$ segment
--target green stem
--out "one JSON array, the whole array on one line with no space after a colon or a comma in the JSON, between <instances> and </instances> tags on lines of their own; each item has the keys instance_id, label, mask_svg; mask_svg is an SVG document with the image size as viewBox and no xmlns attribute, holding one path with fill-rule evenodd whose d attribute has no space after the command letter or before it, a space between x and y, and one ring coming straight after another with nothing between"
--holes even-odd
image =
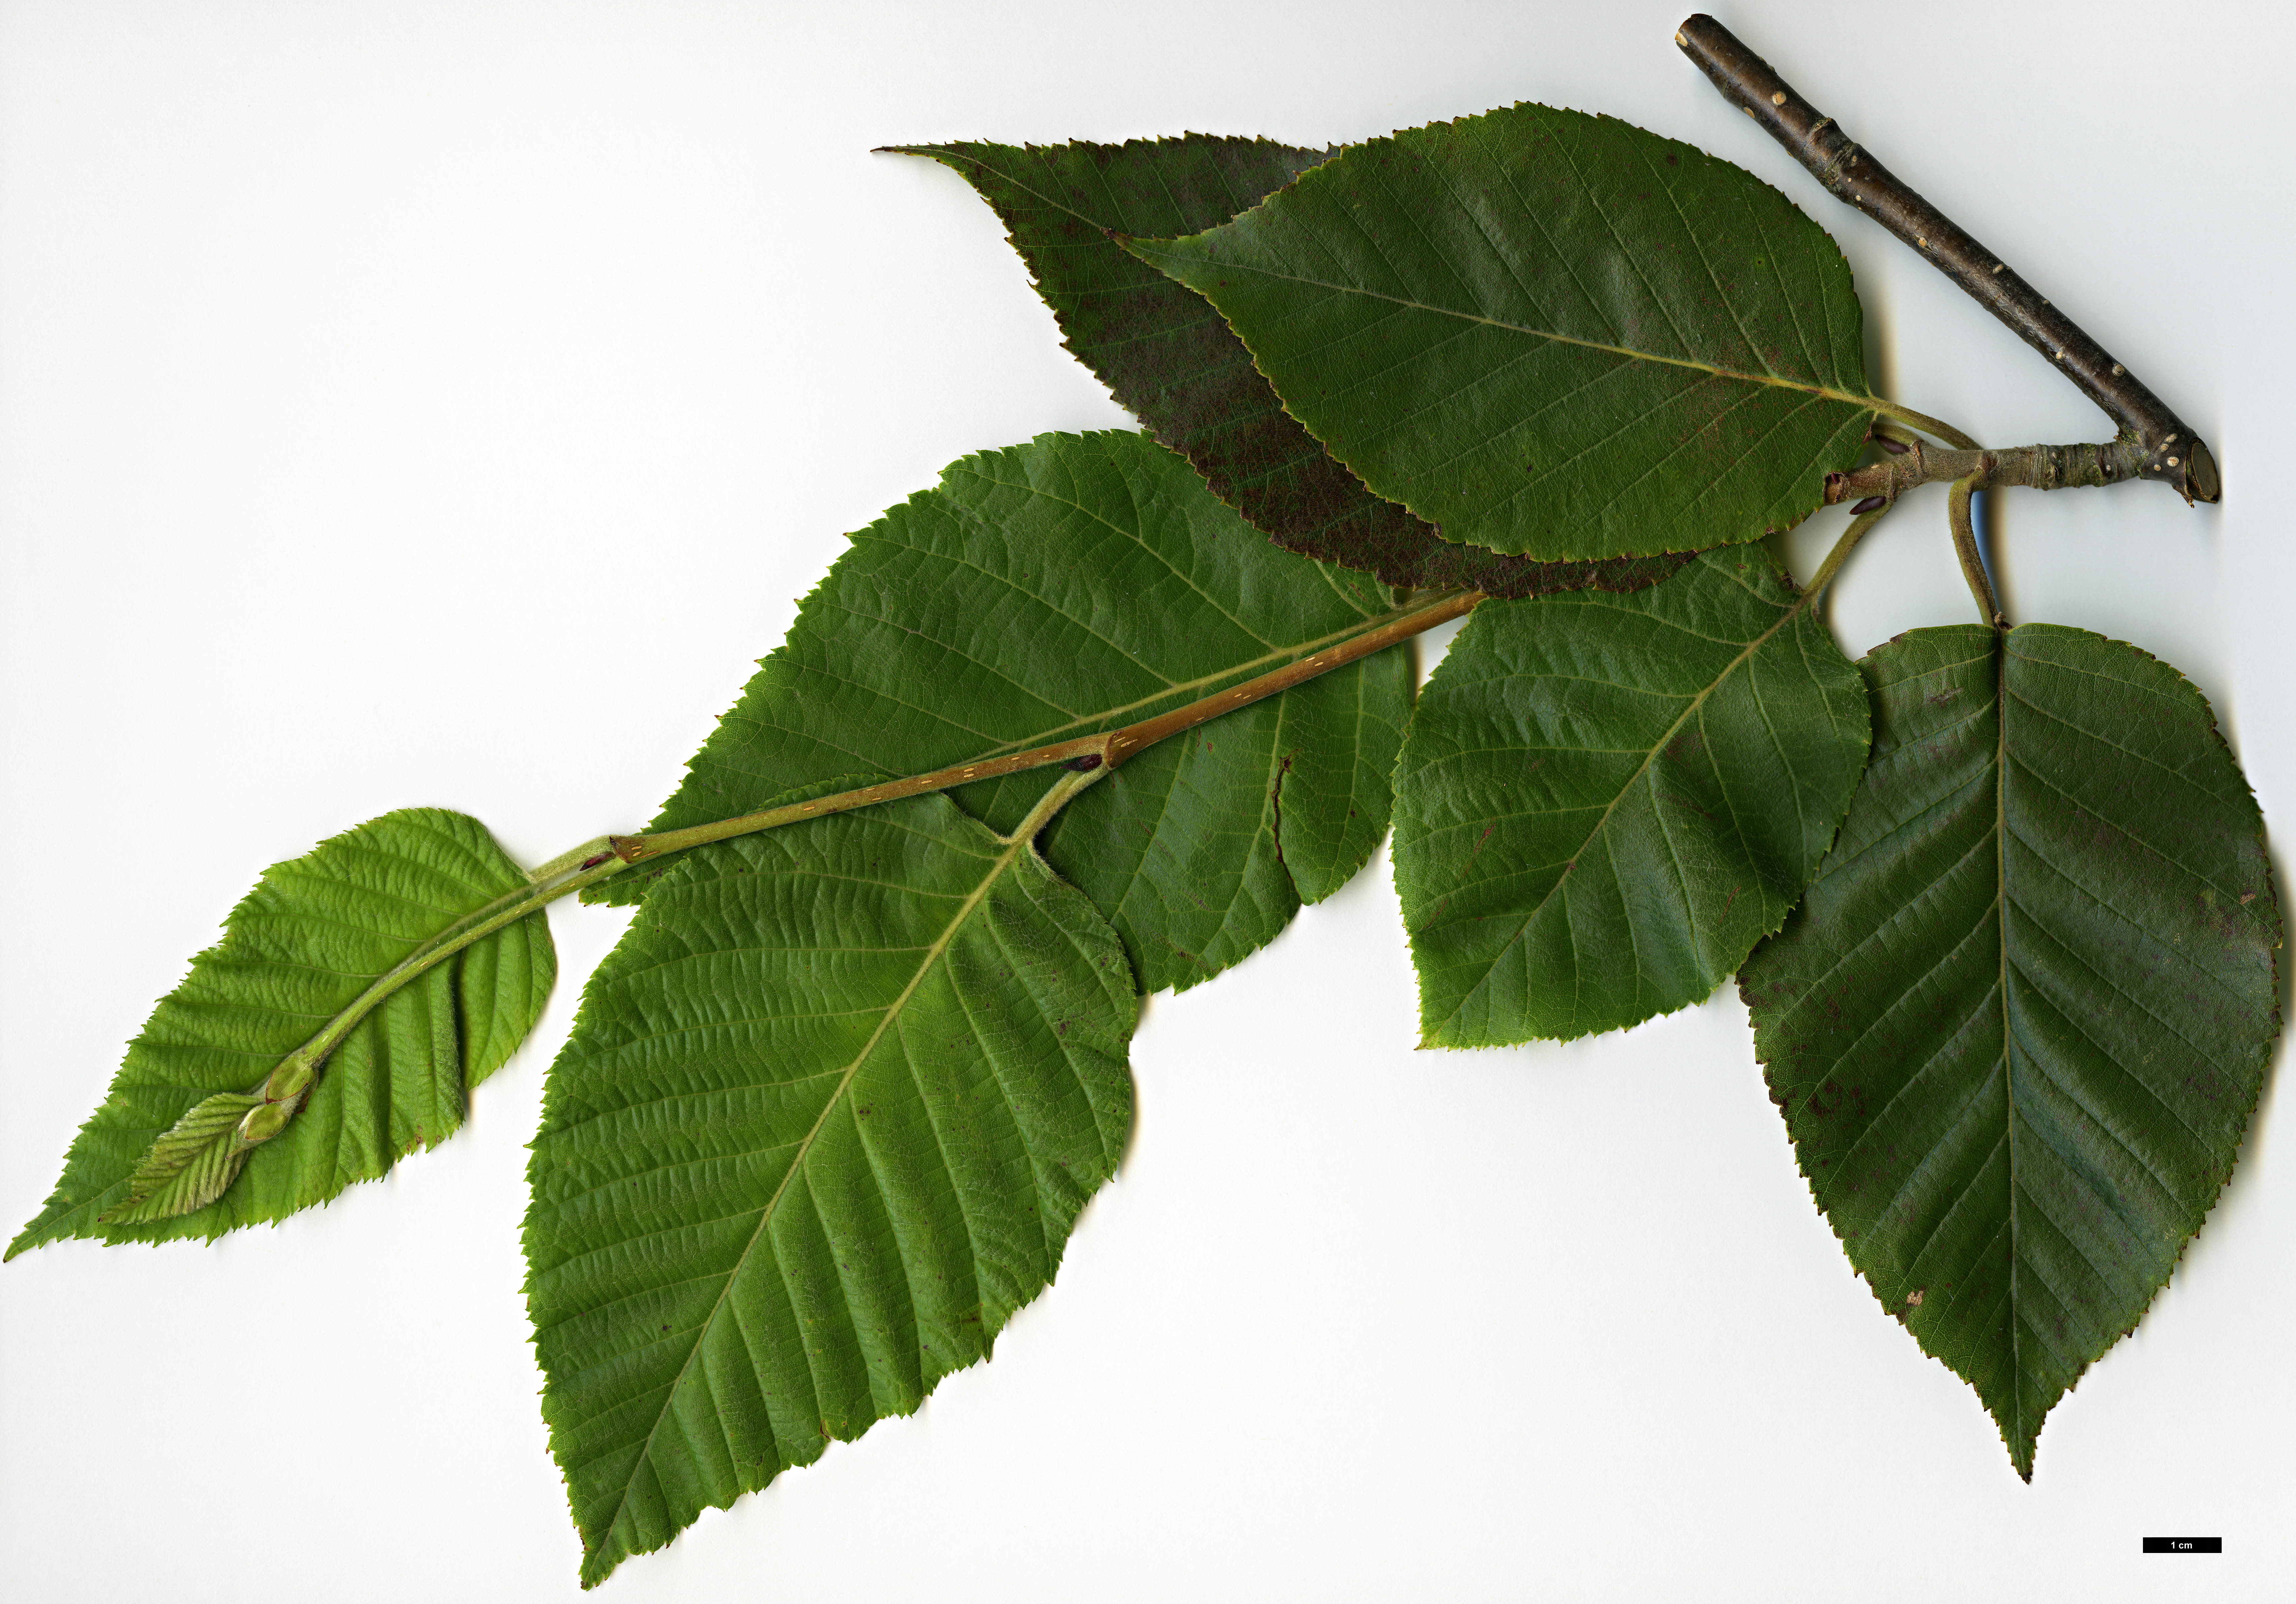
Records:
<instances>
[{"instance_id":1,"label":"green stem","mask_svg":"<svg viewBox=\"0 0 2296 1604\"><path fill-rule=\"evenodd\" d=\"M533 869L528 884L496 898L450 924L377 978L308 1041L287 1055L250 1095L265 1099L241 1122L239 1140L250 1147L275 1135L299 1107L321 1065L358 1024L397 991L462 950L558 900L665 853L1022 770L1058 765L1068 768L1004 842L1031 838L1070 801L1131 756L1174 735L1386 649L1468 612L1484 597L1479 592L1462 590L1414 598L1411 605L1371 620L1286 665L1169 712L1103 733L988 758L694 827L642 835L598 837Z\"/></svg>"},{"instance_id":2,"label":"green stem","mask_svg":"<svg viewBox=\"0 0 2296 1604\"><path fill-rule=\"evenodd\" d=\"M1984 481L1981 471L1955 481L1949 489L1948 507L1956 550L1966 580L1985 623L1997 629L2005 627L2005 620L1983 563L1973 526L1972 506L1974 492Z\"/></svg>"},{"instance_id":3,"label":"green stem","mask_svg":"<svg viewBox=\"0 0 2296 1604\"><path fill-rule=\"evenodd\" d=\"M611 852L613 837L600 835L529 871L529 880L538 884L579 866L584 860L592 858L602 852Z\"/></svg>"},{"instance_id":4,"label":"green stem","mask_svg":"<svg viewBox=\"0 0 2296 1604\"><path fill-rule=\"evenodd\" d=\"M285 1057L250 1094L263 1096L266 1105L287 1104L289 1115L299 1104L322 1063L369 1013L399 989L461 950L561 898L611 876L627 866L601 839L537 868L526 886L498 897L458 919L424 942L375 980L310 1039ZM252 1112L248 1118L272 1135L286 1118L266 1110Z\"/></svg>"},{"instance_id":5,"label":"green stem","mask_svg":"<svg viewBox=\"0 0 2296 1604\"><path fill-rule=\"evenodd\" d=\"M1080 792L1107 777L1111 770L1104 764L1087 770L1064 772L1011 833L997 838L1007 846L1032 839Z\"/></svg>"},{"instance_id":6,"label":"green stem","mask_svg":"<svg viewBox=\"0 0 2296 1604\"><path fill-rule=\"evenodd\" d=\"M1964 450L1975 450L1980 448L1975 440L1950 424L1898 404L1874 398L1867 398L1877 412Z\"/></svg>"},{"instance_id":7,"label":"green stem","mask_svg":"<svg viewBox=\"0 0 2296 1604\"><path fill-rule=\"evenodd\" d=\"M1162 739L1353 662L1466 613L1484 597L1478 591L1447 591L1374 619L1361 629L1293 662L1171 712L1106 732L956 765L827 796L682 829L608 838L613 851L630 863L789 823L1059 763L1085 770L1105 765L1111 769Z\"/></svg>"},{"instance_id":8,"label":"green stem","mask_svg":"<svg viewBox=\"0 0 2296 1604\"><path fill-rule=\"evenodd\" d=\"M1812 605L1837 576L1850 553L1876 522L1890 510L1890 505L1886 504L1853 518L1819 567L1804 591L1804 605Z\"/></svg>"}]
</instances>

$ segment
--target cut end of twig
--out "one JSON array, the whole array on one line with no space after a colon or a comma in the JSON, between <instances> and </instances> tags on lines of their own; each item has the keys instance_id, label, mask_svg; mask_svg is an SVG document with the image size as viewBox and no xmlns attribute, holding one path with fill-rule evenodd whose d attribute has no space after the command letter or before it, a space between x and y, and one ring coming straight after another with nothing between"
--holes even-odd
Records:
<instances>
[{"instance_id":1,"label":"cut end of twig","mask_svg":"<svg viewBox=\"0 0 2296 1604\"><path fill-rule=\"evenodd\" d=\"M2204 442L2194 440L2185 466L2185 486L2191 499L2204 503L2215 504L2220 500L2220 481L2217 465Z\"/></svg>"}]
</instances>

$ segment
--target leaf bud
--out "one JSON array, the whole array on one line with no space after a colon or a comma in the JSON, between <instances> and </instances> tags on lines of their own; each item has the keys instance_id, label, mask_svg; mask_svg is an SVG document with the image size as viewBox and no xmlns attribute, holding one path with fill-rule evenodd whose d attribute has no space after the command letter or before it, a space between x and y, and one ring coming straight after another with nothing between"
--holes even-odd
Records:
<instances>
[{"instance_id":1,"label":"leaf bud","mask_svg":"<svg viewBox=\"0 0 2296 1604\"><path fill-rule=\"evenodd\" d=\"M293 1057L283 1062L266 1079L261 1090L261 1095L268 1101L276 1102L298 1098L309 1085L315 1073L315 1065L307 1058Z\"/></svg>"},{"instance_id":2,"label":"leaf bud","mask_svg":"<svg viewBox=\"0 0 2296 1604\"><path fill-rule=\"evenodd\" d=\"M241 1139L251 1146L269 1139L282 1130L295 1111L296 1105L291 1101L265 1102L250 1111L241 1121L239 1130Z\"/></svg>"}]
</instances>

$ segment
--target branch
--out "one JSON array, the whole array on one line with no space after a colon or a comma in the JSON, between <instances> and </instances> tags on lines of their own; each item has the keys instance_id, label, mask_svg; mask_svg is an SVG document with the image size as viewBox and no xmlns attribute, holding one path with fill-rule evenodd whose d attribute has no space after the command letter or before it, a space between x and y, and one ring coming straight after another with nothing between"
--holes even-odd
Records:
<instances>
[{"instance_id":1,"label":"branch","mask_svg":"<svg viewBox=\"0 0 2296 1604\"><path fill-rule=\"evenodd\" d=\"M1992 450L1939 448L1914 437L1902 440L1876 433L1874 441L1891 456L1854 471L1829 474L1824 482L1824 503L1854 502L1861 506L1875 498L1888 501L1925 483L1969 480L1979 489L2015 486L2045 489L2104 486L2142 475L2143 448L2129 440L2057 446L2038 445Z\"/></svg>"},{"instance_id":2,"label":"branch","mask_svg":"<svg viewBox=\"0 0 2296 1604\"><path fill-rule=\"evenodd\" d=\"M1486 597L1464 589L1415 596L1409 605L1364 622L1287 665L1177 709L1111 731L966 763L683 830L597 838L532 870L527 884L463 916L408 954L247 1091L206 1098L159 1137L139 1163L129 1197L98 1222L140 1222L187 1213L211 1202L233 1183L251 1148L277 1135L299 1109L320 1066L357 1024L402 987L473 943L561 898L661 854L820 817L965 785L973 780L1058 765L1062 773L1006 842L1030 839L1070 799L1128 759L1157 743L1394 646L1465 614ZM1824 572L1827 578L1871 519L1857 520Z\"/></svg>"},{"instance_id":3,"label":"branch","mask_svg":"<svg viewBox=\"0 0 2296 1604\"><path fill-rule=\"evenodd\" d=\"M1374 620L1324 649L1200 701L1119 729L996 757L984 758L926 773L685 829L606 838L614 855L627 863L816 817L955 787L978 780L1057 764L1080 772L1115 767L1152 744L1250 703L1269 697L1464 615L1485 597L1471 590L1443 593Z\"/></svg>"},{"instance_id":4,"label":"branch","mask_svg":"<svg viewBox=\"0 0 2296 1604\"><path fill-rule=\"evenodd\" d=\"M2218 470L2205 443L2119 362L2003 262L1849 139L1831 118L1821 114L1719 22L1702 13L1688 18L1676 36L1677 44L1704 70L1728 101L1739 105L1839 198L1864 211L1911 246L2052 362L2115 422L2137 477L2161 480L2191 501L2217 502L2220 489Z\"/></svg>"}]
</instances>

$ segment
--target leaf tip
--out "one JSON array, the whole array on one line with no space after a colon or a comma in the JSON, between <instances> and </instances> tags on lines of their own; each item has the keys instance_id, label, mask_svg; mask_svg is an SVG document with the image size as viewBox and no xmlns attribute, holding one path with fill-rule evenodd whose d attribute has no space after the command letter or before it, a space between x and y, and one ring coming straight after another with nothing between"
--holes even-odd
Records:
<instances>
[{"instance_id":1,"label":"leaf tip","mask_svg":"<svg viewBox=\"0 0 2296 1604\"><path fill-rule=\"evenodd\" d=\"M1983 1398L1986 1411L1993 1419L2013 1470L2024 1485L2032 1484L2038 1431L2038 1421L2030 1429L2017 1421L2017 1412L2008 1399ZM2044 1419L2048 1411L2046 1408L2041 1411Z\"/></svg>"},{"instance_id":2,"label":"leaf tip","mask_svg":"<svg viewBox=\"0 0 2296 1604\"><path fill-rule=\"evenodd\" d=\"M619 1544L603 1543L595 1548L586 1546L579 1572L579 1586L585 1592L592 1590L606 1580L628 1554Z\"/></svg>"}]
</instances>

